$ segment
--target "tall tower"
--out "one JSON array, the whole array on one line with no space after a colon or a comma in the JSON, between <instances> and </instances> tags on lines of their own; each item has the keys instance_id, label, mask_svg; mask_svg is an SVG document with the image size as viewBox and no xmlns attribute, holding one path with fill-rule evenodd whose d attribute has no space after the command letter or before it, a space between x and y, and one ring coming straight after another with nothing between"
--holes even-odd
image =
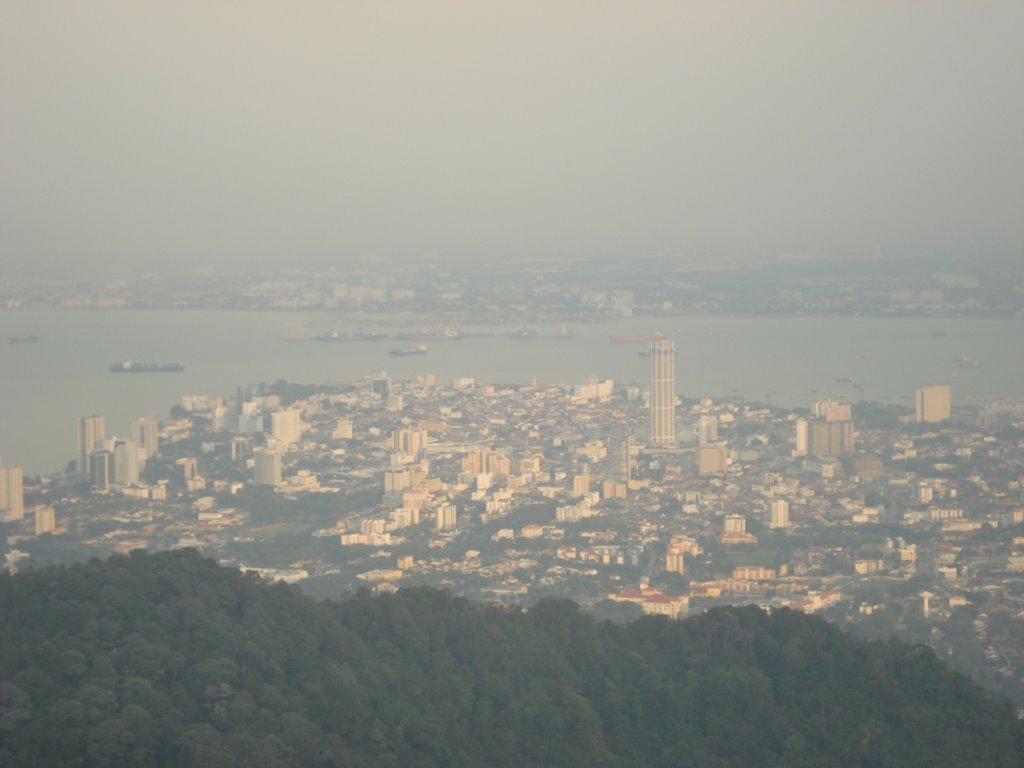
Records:
<instances>
[{"instance_id":1,"label":"tall tower","mask_svg":"<svg viewBox=\"0 0 1024 768\"><path fill-rule=\"evenodd\" d=\"M157 455L158 451L158 431L157 422L154 416L148 415L132 422L132 440L141 447L143 459L147 460Z\"/></svg>"},{"instance_id":2,"label":"tall tower","mask_svg":"<svg viewBox=\"0 0 1024 768\"><path fill-rule=\"evenodd\" d=\"M615 435L609 439L609 479L627 486L632 476L632 458L631 449L634 444L634 436L628 433L625 425L620 425L617 429Z\"/></svg>"},{"instance_id":3,"label":"tall tower","mask_svg":"<svg viewBox=\"0 0 1024 768\"><path fill-rule=\"evenodd\" d=\"M78 444L80 457L78 469L79 473L87 478L91 477L90 455L93 451L101 448L105 437L105 424L103 416L94 415L82 417L79 419Z\"/></svg>"},{"instance_id":4,"label":"tall tower","mask_svg":"<svg viewBox=\"0 0 1024 768\"><path fill-rule=\"evenodd\" d=\"M0 520L7 521L17 521L23 519L24 509L23 476L22 468L17 466L0 467Z\"/></svg>"},{"instance_id":5,"label":"tall tower","mask_svg":"<svg viewBox=\"0 0 1024 768\"><path fill-rule=\"evenodd\" d=\"M114 472L114 482L120 484L137 484L139 480L139 446L133 441L118 439L115 443L113 452Z\"/></svg>"},{"instance_id":6,"label":"tall tower","mask_svg":"<svg viewBox=\"0 0 1024 768\"><path fill-rule=\"evenodd\" d=\"M106 450L97 450L90 454L89 461L91 484L94 491L101 493L107 493L114 480L114 455L112 451Z\"/></svg>"},{"instance_id":7,"label":"tall tower","mask_svg":"<svg viewBox=\"0 0 1024 768\"><path fill-rule=\"evenodd\" d=\"M675 416L675 351L674 342L666 340L651 341L650 357L651 363L651 397L650 401L651 423L651 445L656 446L674 447L676 443Z\"/></svg>"}]
</instances>

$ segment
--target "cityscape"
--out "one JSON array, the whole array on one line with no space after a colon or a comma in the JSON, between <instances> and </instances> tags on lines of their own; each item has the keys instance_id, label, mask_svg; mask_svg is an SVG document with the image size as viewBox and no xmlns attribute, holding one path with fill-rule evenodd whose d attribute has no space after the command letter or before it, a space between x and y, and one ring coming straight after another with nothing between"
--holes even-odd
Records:
<instances>
[{"instance_id":1,"label":"cityscape","mask_svg":"<svg viewBox=\"0 0 1024 768\"><path fill-rule=\"evenodd\" d=\"M780 3L558 1L80 3L6 3L0 47L0 768L1021 768L1024 754L1024 1Z\"/></svg>"},{"instance_id":2,"label":"cityscape","mask_svg":"<svg viewBox=\"0 0 1024 768\"><path fill-rule=\"evenodd\" d=\"M748 604L818 613L867 637L897 636L928 644L953 665L1018 702L1024 702L1024 626L1019 585L1024 577L1023 405L1009 400L962 408L950 384L922 382L907 405L820 399L789 409L730 398L685 399L686 351L660 332L608 340L636 349L638 381L623 382L595 377L581 382L506 384L424 374L396 381L383 370L344 384L289 383L240 386L232 397L203 392L181 397L164 418L139 416L124 437L108 434L103 414L83 415L77 425L78 454L63 472L29 479L14 465L0 473L0 505L7 530L5 566L11 573L48 562L67 562L138 550L193 548L225 565L289 583L319 597L340 597L362 588L383 594L412 584L438 587L478 600L528 605L546 597L570 598L602 617L623 620L647 613L679 618L725 604Z\"/></svg>"}]
</instances>

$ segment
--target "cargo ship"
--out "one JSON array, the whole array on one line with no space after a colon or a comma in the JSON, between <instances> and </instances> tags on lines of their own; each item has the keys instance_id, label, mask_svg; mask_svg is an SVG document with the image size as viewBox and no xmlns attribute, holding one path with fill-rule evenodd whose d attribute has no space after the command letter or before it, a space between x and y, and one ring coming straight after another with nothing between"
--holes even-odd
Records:
<instances>
[{"instance_id":1,"label":"cargo ship","mask_svg":"<svg viewBox=\"0 0 1024 768\"><path fill-rule=\"evenodd\" d=\"M419 344L418 345L410 347L398 349L392 349L388 352L392 356L405 356L426 354L428 350L427 344Z\"/></svg>"},{"instance_id":2,"label":"cargo ship","mask_svg":"<svg viewBox=\"0 0 1024 768\"><path fill-rule=\"evenodd\" d=\"M660 331L652 335L615 335L610 337L611 342L648 342L664 340L666 339L665 334Z\"/></svg>"},{"instance_id":3,"label":"cargo ship","mask_svg":"<svg viewBox=\"0 0 1024 768\"><path fill-rule=\"evenodd\" d=\"M39 341L38 336L32 335L27 335L25 336L13 336L9 337L9 343L13 344L32 343Z\"/></svg>"},{"instance_id":4,"label":"cargo ship","mask_svg":"<svg viewBox=\"0 0 1024 768\"><path fill-rule=\"evenodd\" d=\"M136 362L129 360L111 364L109 372L148 373L184 372L185 367L182 363L176 362L167 362L163 363L149 362Z\"/></svg>"}]
</instances>

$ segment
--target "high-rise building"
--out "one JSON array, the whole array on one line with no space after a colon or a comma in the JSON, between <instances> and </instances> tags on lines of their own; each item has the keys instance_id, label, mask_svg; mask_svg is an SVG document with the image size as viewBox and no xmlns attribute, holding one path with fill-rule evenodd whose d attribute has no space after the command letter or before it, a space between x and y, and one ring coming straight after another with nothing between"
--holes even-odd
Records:
<instances>
[{"instance_id":1,"label":"high-rise building","mask_svg":"<svg viewBox=\"0 0 1024 768\"><path fill-rule=\"evenodd\" d=\"M248 413L244 412L238 415L237 420L237 431L242 434L253 434L263 431L264 417L258 412Z\"/></svg>"},{"instance_id":2,"label":"high-rise building","mask_svg":"<svg viewBox=\"0 0 1024 768\"><path fill-rule=\"evenodd\" d=\"M403 467L395 469L385 470L384 475L384 493L386 498L391 498L400 497L401 493L412 486L411 473L409 467Z\"/></svg>"},{"instance_id":3,"label":"high-rise building","mask_svg":"<svg viewBox=\"0 0 1024 768\"><path fill-rule=\"evenodd\" d=\"M17 521L22 519L24 514L23 472L21 467L17 466L0 467L0 520L7 521Z\"/></svg>"},{"instance_id":4,"label":"high-rise building","mask_svg":"<svg viewBox=\"0 0 1024 768\"><path fill-rule=\"evenodd\" d=\"M665 570L670 573L677 573L681 575L685 573L685 551L684 538L672 535L666 548Z\"/></svg>"},{"instance_id":5,"label":"high-rise building","mask_svg":"<svg viewBox=\"0 0 1024 768\"><path fill-rule=\"evenodd\" d=\"M272 412L270 416L270 433L281 446L289 446L295 444L301 439L302 425L299 409L285 409Z\"/></svg>"},{"instance_id":6,"label":"high-rise building","mask_svg":"<svg viewBox=\"0 0 1024 768\"><path fill-rule=\"evenodd\" d=\"M511 471L511 460L505 455L499 452L488 449L483 454L483 471L491 474L495 480L501 480L507 478Z\"/></svg>"},{"instance_id":7,"label":"high-rise building","mask_svg":"<svg viewBox=\"0 0 1024 768\"><path fill-rule=\"evenodd\" d=\"M809 440L809 425L807 419L799 418L795 423L795 433L796 431L794 455L798 456L804 456L808 454Z\"/></svg>"},{"instance_id":8,"label":"high-rise building","mask_svg":"<svg viewBox=\"0 0 1024 768\"><path fill-rule=\"evenodd\" d=\"M832 422L841 421L852 421L852 406L849 404L832 403L824 412L823 417L826 421Z\"/></svg>"},{"instance_id":9,"label":"high-rise building","mask_svg":"<svg viewBox=\"0 0 1024 768\"><path fill-rule=\"evenodd\" d=\"M48 505L37 505L34 510L35 534L37 537L45 533L49 533L53 531L55 527L55 511L53 507Z\"/></svg>"},{"instance_id":10,"label":"high-rise building","mask_svg":"<svg viewBox=\"0 0 1024 768\"><path fill-rule=\"evenodd\" d=\"M114 470L114 482L120 484L137 484L139 480L139 447L134 441L126 440L116 440L113 452Z\"/></svg>"},{"instance_id":11,"label":"high-rise building","mask_svg":"<svg viewBox=\"0 0 1024 768\"><path fill-rule=\"evenodd\" d=\"M265 449L256 449L254 453L254 482L259 485L276 486L280 485L282 480L281 454L276 451Z\"/></svg>"},{"instance_id":12,"label":"high-rise building","mask_svg":"<svg viewBox=\"0 0 1024 768\"><path fill-rule=\"evenodd\" d=\"M419 430L401 429L392 432L392 450L403 453L410 454L414 457L418 457L421 451L425 448L427 441L427 432L424 430Z\"/></svg>"},{"instance_id":13,"label":"high-rise building","mask_svg":"<svg viewBox=\"0 0 1024 768\"><path fill-rule=\"evenodd\" d=\"M577 475L573 477L573 486L572 495L577 498L585 496L590 493L590 483L591 479L589 473L585 471L581 474Z\"/></svg>"},{"instance_id":14,"label":"high-rise building","mask_svg":"<svg viewBox=\"0 0 1024 768\"><path fill-rule=\"evenodd\" d=\"M627 487L632 475L632 449L635 443L635 437L627 432L625 427L621 427L613 438L609 439L608 463L608 480Z\"/></svg>"},{"instance_id":15,"label":"high-rise building","mask_svg":"<svg viewBox=\"0 0 1024 768\"><path fill-rule=\"evenodd\" d=\"M217 432L222 432L229 429L229 409L223 406L215 406L211 412L211 430Z\"/></svg>"},{"instance_id":16,"label":"high-rise building","mask_svg":"<svg viewBox=\"0 0 1024 768\"><path fill-rule=\"evenodd\" d=\"M80 474L87 478L91 477L90 455L94 451L101 449L105 436L105 425L104 418L98 414L79 418L78 443L80 462L78 469Z\"/></svg>"},{"instance_id":17,"label":"high-rise building","mask_svg":"<svg viewBox=\"0 0 1024 768\"><path fill-rule=\"evenodd\" d=\"M949 419L951 415L951 388L947 385L933 385L917 389L915 398L916 410L916 422L921 423L932 423L939 422Z\"/></svg>"},{"instance_id":18,"label":"high-rise building","mask_svg":"<svg viewBox=\"0 0 1024 768\"><path fill-rule=\"evenodd\" d=\"M651 446L675 447L676 443L675 414L675 349L674 342L666 340L651 341L650 355L651 363L651 391L650 402L651 424Z\"/></svg>"},{"instance_id":19,"label":"high-rise building","mask_svg":"<svg viewBox=\"0 0 1024 768\"><path fill-rule=\"evenodd\" d=\"M251 440L247 437L243 436L233 436L231 442L231 454L232 462L237 466L245 467L247 461L252 455L253 448Z\"/></svg>"},{"instance_id":20,"label":"high-rise building","mask_svg":"<svg viewBox=\"0 0 1024 768\"><path fill-rule=\"evenodd\" d=\"M154 416L148 415L132 421L131 430L131 439L141 448L141 457L144 462L158 454L158 428L157 421Z\"/></svg>"},{"instance_id":21,"label":"high-rise building","mask_svg":"<svg viewBox=\"0 0 1024 768\"><path fill-rule=\"evenodd\" d=\"M452 530L456 528L457 522L457 509L455 505L450 503L446 503L438 506L436 513L436 530Z\"/></svg>"},{"instance_id":22,"label":"high-rise building","mask_svg":"<svg viewBox=\"0 0 1024 768\"><path fill-rule=\"evenodd\" d=\"M789 505L787 501L782 499L776 499L771 502L770 513L769 528L784 528L789 526Z\"/></svg>"},{"instance_id":23,"label":"high-rise building","mask_svg":"<svg viewBox=\"0 0 1024 768\"><path fill-rule=\"evenodd\" d=\"M813 401L811 404L811 415L815 418L824 418L826 411L834 405L838 405L838 401L826 399L819 399Z\"/></svg>"},{"instance_id":24,"label":"high-rise building","mask_svg":"<svg viewBox=\"0 0 1024 768\"><path fill-rule=\"evenodd\" d=\"M375 374L371 380L371 391L379 395L383 398L387 397L391 390L391 380L384 371L380 371Z\"/></svg>"},{"instance_id":25,"label":"high-rise building","mask_svg":"<svg viewBox=\"0 0 1024 768\"><path fill-rule=\"evenodd\" d=\"M697 424L697 430L698 444L703 445L718 442L718 417L713 415L702 415Z\"/></svg>"},{"instance_id":26,"label":"high-rise building","mask_svg":"<svg viewBox=\"0 0 1024 768\"><path fill-rule=\"evenodd\" d=\"M111 451L103 449L91 452L88 461L90 472L91 487L95 492L106 493L114 481L114 456Z\"/></svg>"},{"instance_id":27,"label":"high-rise building","mask_svg":"<svg viewBox=\"0 0 1024 768\"><path fill-rule=\"evenodd\" d=\"M815 421L810 423L809 444L809 453L816 457L833 457L852 452L854 444L853 421Z\"/></svg>"}]
</instances>

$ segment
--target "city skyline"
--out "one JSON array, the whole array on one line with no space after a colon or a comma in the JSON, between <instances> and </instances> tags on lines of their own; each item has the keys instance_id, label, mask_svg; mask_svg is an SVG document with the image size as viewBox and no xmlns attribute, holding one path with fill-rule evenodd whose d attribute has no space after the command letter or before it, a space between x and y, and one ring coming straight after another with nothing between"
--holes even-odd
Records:
<instances>
[{"instance_id":1,"label":"city skyline","mask_svg":"<svg viewBox=\"0 0 1024 768\"><path fill-rule=\"evenodd\" d=\"M803 765L1013 761L1024 740L1024 464L1024 4L1020 0L734 3L706 0L377 3L35 3L10 4L0 29L0 153L0 611L13 639L0 647L0 756L22 764L642 764Z\"/></svg>"}]
</instances>

